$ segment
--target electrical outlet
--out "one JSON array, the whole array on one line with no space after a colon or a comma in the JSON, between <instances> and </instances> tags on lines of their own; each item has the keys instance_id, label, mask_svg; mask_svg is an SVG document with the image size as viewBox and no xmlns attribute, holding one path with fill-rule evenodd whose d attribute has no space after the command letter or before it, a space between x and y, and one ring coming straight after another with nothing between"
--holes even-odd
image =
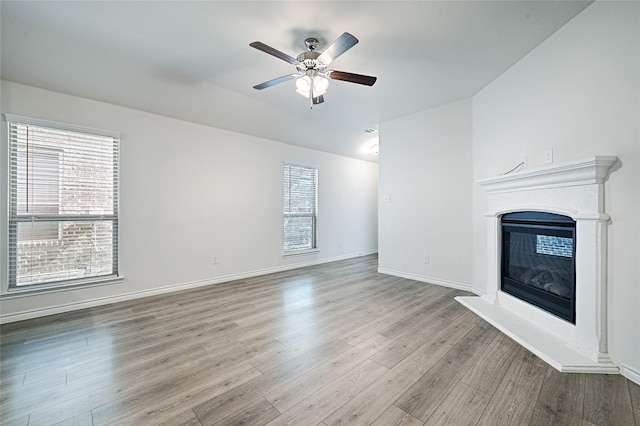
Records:
<instances>
[{"instance_id":1,"label":"electrical outlet","mask_svg":"<svg viewBox=\"0 0 640 426\"><path fill-rule=\"evenodd\" d=\"M521 160L522 168L526 168L527 166L527 156L525 155L523 155Z\"/></svg>"},{"instance_id":2,"label":"electrical outlet","mask_svg":"<svg viewBox=\"0 0 640 426\"><path fill-rule=\"evenodd\" d=\"M215 265L219 263L219 257L216 255L212 256L212 260L211 258L212 264L214 264Z\"/></svg>"},{"instance_id":3,"label":"electrical outlet","mask_svg":"<svg viewBox=\"0 0 640 426\"><path fill-rule=\"evenodd\" d=\"M553 162L553 150L551 149L544 152L544 163L548 164Z\"/></svg>"},{"instance_id":4,"label":"electrical outlet","mask_svg":"<svg viewBox=\"0 0 640 426\"><path fill-rule=\"evenodd\" d=\"M424 264L428 264L430 260L429 258L430 257L426 255L424 256L423 257L423 262Z\"/></svg>"}]
</instances>

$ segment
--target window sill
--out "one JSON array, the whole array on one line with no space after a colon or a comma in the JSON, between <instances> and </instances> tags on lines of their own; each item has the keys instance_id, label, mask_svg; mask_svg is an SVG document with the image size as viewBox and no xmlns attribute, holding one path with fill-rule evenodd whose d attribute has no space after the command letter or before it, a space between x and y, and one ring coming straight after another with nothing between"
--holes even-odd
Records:
<instances>
[{"instance_id":1,"label":"window sill","mask_svg":"<svg viewBox=\"0 0 640 426\"><path fill-rule=\"evenodd\" d=\"M110 285L122 282L124 278L122 275L117 277L108 277L97 279L90 279L68 283L35 285L30 286L26 288L10 288L4 293L0 294L0 299L8 299L32 296L36 295L82 289L107 285Z\"/></svg>"},{"instance_id":2,"label":"window sill","mask_svg":"<svg viewBox=\"0 0 640 426\"><path fill-rule=\"evenodd\" d=\"M316 249L301 250L293 252L283 252L282 255L283 258L297 256L305 255L309 254L318 253L320 250L316 248Z\"/></svg>"}]
</instances>

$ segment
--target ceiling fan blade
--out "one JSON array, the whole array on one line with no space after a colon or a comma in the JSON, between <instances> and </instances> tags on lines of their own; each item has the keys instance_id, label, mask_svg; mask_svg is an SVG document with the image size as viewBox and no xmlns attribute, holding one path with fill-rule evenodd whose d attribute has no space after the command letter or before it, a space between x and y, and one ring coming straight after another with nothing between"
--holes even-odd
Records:
<instances>
[{"instance_id":1,"label":"ceiling fan blade","mask_svg":"<svg viewBox=\"0 0 640 426\"><path fill-rule=\"evenodd\" d=\"M323 95L320 95L320 96L312 98L312 102L314 105L319 104L324 102L324 98Z\"/></svg>"},{"instance_id":2,"label":"ceiling fan blade","mask_svg":"<svg viewBox=\"0 0 640 426\"><path fill-rule=\"evenodd\" d=\"M283 60L291 64L295 65L299 65L300 63L298 60L282 52L259 41L256 41L249 44L250 46Z\"/></svg>"},{"instance_id":3,"label":"ceiling fan blade","mask_svg":"<svg viewBox=\"0 0 640 426\"><path fill-rule=\"evenodd\" d=\"M356 44L358 43L358 39L349 33L345 32L340 36L328 47L324 51L317 59L320 63L327 65L334 61L338 57L344 53Z\"/></svg>"},{"instance_id":4,"label":"ceiling fan blade","mask_svg":"<svg viewBox=\"0 0 640 426\"><path fill-rule=\"evenodd\" d=\"M364 85L371 86L377 81L377 77L351 73L341 71L337 71L333 70L327 75L332 79L345 81Z\"/></svg>"},{"instance_id":5,"label":"ceiling fan blade","mask_svg":"<svg viewBox=\"0 0 640 426\"><path fill-rule=\"evenodd\" d=\"M273 79L254 86L253 87L253 88L258 90L262 90L289 80L293 79L298 75L296 74L290 74Z\"/></svg>"}]
</instances>

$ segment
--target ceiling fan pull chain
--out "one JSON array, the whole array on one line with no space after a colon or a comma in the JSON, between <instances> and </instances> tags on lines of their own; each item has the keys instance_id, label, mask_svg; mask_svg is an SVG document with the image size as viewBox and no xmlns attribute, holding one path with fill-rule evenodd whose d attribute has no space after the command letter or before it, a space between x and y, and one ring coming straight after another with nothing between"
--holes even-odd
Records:
<instances>
[{"instance_id":1,"label":"ceiling fan pull chain","mask_svg":"<svg viewBox=\"0 0 640 426\"><path fill-rule=\"evenodd\" d=\"M314 79L312 76L311 81L309 95L310 103L311 101L310 109L313 109L314 99Z\"/></svg>"}]
</instances>

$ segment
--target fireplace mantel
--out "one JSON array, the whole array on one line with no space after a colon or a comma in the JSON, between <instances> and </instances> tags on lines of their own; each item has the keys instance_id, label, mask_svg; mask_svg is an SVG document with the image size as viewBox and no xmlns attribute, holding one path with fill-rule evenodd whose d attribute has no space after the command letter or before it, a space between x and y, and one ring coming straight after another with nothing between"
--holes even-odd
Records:
<instances>
[{"instance_id":1,"label":"fireplace mantel","mask_svg":"<svg viewBox=\"0 0 640 426\"><path fill-rule=\"evenodd\" d=\"M604 209L604 187L609 174L618 159L614 156L598 156L587 159L550 165L477 181L487 192L488 209L485 215L487 219L487 293L478 297L457 297L458 301L560 371L606 373L619 373L618 367L609 359L607 337L607 230L610 220ZM503 214L517 211L544 211L568 216L576 221L576 325L572 324L501 291L500 286L500 221Z\"/></svg>"},{"instance_id":2,"label":"fireplace mantel","mask_svg":"<svg viewBox=\"0 0 640 426\"><path fill-rule=\"evenodd\" d=\"M609 174L610 168L618 159L614 156L597 156L590 158L576 161L530 169L526 169L517 173L501 175L477 181L488 193L497 192L545 189L557 187L596 184L602 184Z\"/></svg>"}]
</instances>

